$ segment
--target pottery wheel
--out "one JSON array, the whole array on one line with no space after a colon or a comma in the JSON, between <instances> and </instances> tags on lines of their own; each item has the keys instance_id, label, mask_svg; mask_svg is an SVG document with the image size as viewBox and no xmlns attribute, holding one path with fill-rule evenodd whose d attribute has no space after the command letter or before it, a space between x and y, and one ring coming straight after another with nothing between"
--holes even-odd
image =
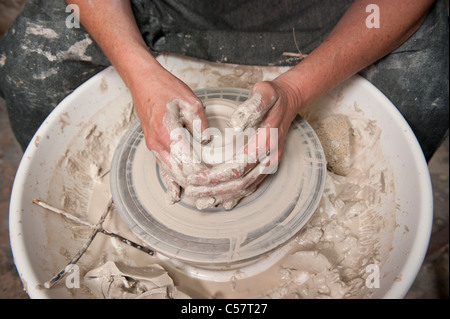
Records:
<instances>
[{"instance_id":1,"label":"pottery wheel","mask_svg":"<svg viewBox=\"0 0 450 319\"><path fill-rule=\"evenodd\" d=\"M135 123L123 137L115 152L111 168L111 189L113 200L122 219L134 233L156 251L165 256L196 265L213 266L231 265L251 261L281 246L296 234L308 221L318 206L324 188L326 175L326 161L320 142L312 128L305 120L298 116L291 125L283 157L275 174L269 175L253 194L243 199L231 210L227 211L220 207L199 211L192 200L183 196L180 201L172 205L168 205L165 200L166 187L153 154L147 149L140 123ZM227 123L234 108L247 99L249 91L235 88L201 89L195 92L204 104L209 126L219 128Z\"/></svg>"}]
</instances>

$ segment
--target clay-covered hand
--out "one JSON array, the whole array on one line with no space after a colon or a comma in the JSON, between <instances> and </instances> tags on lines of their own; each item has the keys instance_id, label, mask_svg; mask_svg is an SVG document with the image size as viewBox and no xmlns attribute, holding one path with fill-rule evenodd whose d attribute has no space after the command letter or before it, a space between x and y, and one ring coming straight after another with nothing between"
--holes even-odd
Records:
<instances>
[{"instance_id":1,"label":"clay-covered hand","mask_svg":"<svg viewBox=\"0 0 450 319\"><path fill-rule=\"evenodd\" d=\"M197 198L197 208L211 207L222 204L225 209L232 209L240 199L252 193L268 174L275 173L284 150L289 127L296 116L301 105L301 95L281 79L275 79L274 81L257 83L252 89L248 100L238 107L232 115L229 124L237 130L245 130L252 127L256 133L250 137L247 144L238 152L233 163L223 163L210 168L193 173L188 178L185 191L187 195Z\"/></svg>"},{"instance_id":2,"label":"clay-covered hand","mask_svg":"<svg viewBox=\"0 0 450 319\"><path fill-rule=\"evenodd\" d=\"M180 200L180 187L186 187L186 180L188 176L200 170L204 170L205 166L201 164L199 151L192 148L192 138L201 139L202 133L207 127L207 123L202 102L187 85L168 72L162 72L160 76L155 79L151 76L130 88L138 115L140 119L147 147L153 152L160 166L162 175L167 185L167 198L170 204Z\"/></svg>"}]
</instances>

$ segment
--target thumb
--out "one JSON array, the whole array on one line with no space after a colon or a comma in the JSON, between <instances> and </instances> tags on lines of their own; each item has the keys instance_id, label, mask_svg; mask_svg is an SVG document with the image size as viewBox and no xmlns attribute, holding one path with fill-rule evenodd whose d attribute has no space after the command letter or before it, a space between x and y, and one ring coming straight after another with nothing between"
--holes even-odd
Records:
<instances>
[{"instance_id":1,"label":"thumb","mask_svg":"<svg viewBox=\"0 0 450 319\"><path fill-rule=\"evenodd\" d=\"M230 121L231 127L238 129L244 130L249 127L254 127L261 122L266 114L274 104L277 99L277 95L273 87L267 82L258 82L252 89L249 98L236 109L231 116Z\"/></svg>"},{"instance_id":2,"label":"thumb","mask_svg":"<svg viewBox=\"0 0 450 319\"><path fill-rule=\"evenodd\" d=\"M208 127L208 125L202 102L199 100L194 101L196 102L191 103L184 101L179 101L179 108L183 124L189 130L193 137L196 141L201 142L205 135L204 132Z\"/></svg>"}]
</instances>

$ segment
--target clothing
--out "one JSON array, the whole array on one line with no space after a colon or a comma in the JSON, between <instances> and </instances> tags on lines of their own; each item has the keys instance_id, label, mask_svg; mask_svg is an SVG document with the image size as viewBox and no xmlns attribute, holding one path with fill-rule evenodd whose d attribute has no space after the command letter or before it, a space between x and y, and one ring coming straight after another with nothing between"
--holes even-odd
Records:
<instances>
[{"instance_id":1,"label":"clothing","mask_svg":"<svg viewBox=\"0 0 450 319\"><path fill-rule=\"evenodd\" d=\"M132 7L138 26L151 53L171 52L218 62L257 65L294 65L300 62L300 58L283 56L284 52L308 54L322 42L342 16L352 1L316 0L285 0L281 1L265 0L219 0L213 2L206 0L131 0ZM24 10L0 42L0 94L5 98L13 131L24 149L44 119L61 100L87 79L107 66L109 62L95 43L83 28L67 28L65 22L68 15L65 2L61 0L28 0ZM439 0L434 4L420 30L394 52L360 73L382 91L397 107L409 123L416 135L427 159L430 158L448 132L448 21L444 0Z\"/></svg>"},{"instance_id":2,"label":"clothing","mask_svg":"<svg viewBox=\"0 0 450 319\"><path fill-rule=\"evenodd\" d=\"M153 1L132 0L132 8L138 25L150 50L154 54L161 52L173 52L211 61L256 65L296 65L301 59L283 56L283 52L309 53L323 41L351 4L353 0L331 0L311 1L285 0L281 1L267 0L247 0L215 1L213 6L210 1L175 0Z\"/></svg>"}]
</instances>

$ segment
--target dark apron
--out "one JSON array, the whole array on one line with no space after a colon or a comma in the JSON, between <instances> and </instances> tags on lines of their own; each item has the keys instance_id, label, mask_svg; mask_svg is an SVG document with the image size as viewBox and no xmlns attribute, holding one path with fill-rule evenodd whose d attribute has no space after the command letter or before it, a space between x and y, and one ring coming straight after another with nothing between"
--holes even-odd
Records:
<instances>
[{"instance_id":1,"label":"dark apron","mask_svg":"<svg viewBox=\"0 0 450 319\"><path fill-rule=\"evenodd\" d=\"M285 52L308 54L324 40L353 1L317 0L285 0L281 1L265 0L226 0L222 1L198 0L131 0L134 14L138 25L151 53L171 52L216 62L255 65L294 66L302 60L298 57L286 56ZM61 0L28 0L24 10L0 42L0 93L5 99L12 128L21 146L25 148L40 125L57 104L83 82L110 64L99 48L82 28L67 28L65 22L68 15L65 2ZM425 155L428 160L448 133L449 102L448 73L448 19L444 0L439 0L433 6L421 28L398 49L360 73L382 91L396 106L407 120L417 137ZM76 43L81 52L69 49Z\"/></svg>"}]
</instances>

